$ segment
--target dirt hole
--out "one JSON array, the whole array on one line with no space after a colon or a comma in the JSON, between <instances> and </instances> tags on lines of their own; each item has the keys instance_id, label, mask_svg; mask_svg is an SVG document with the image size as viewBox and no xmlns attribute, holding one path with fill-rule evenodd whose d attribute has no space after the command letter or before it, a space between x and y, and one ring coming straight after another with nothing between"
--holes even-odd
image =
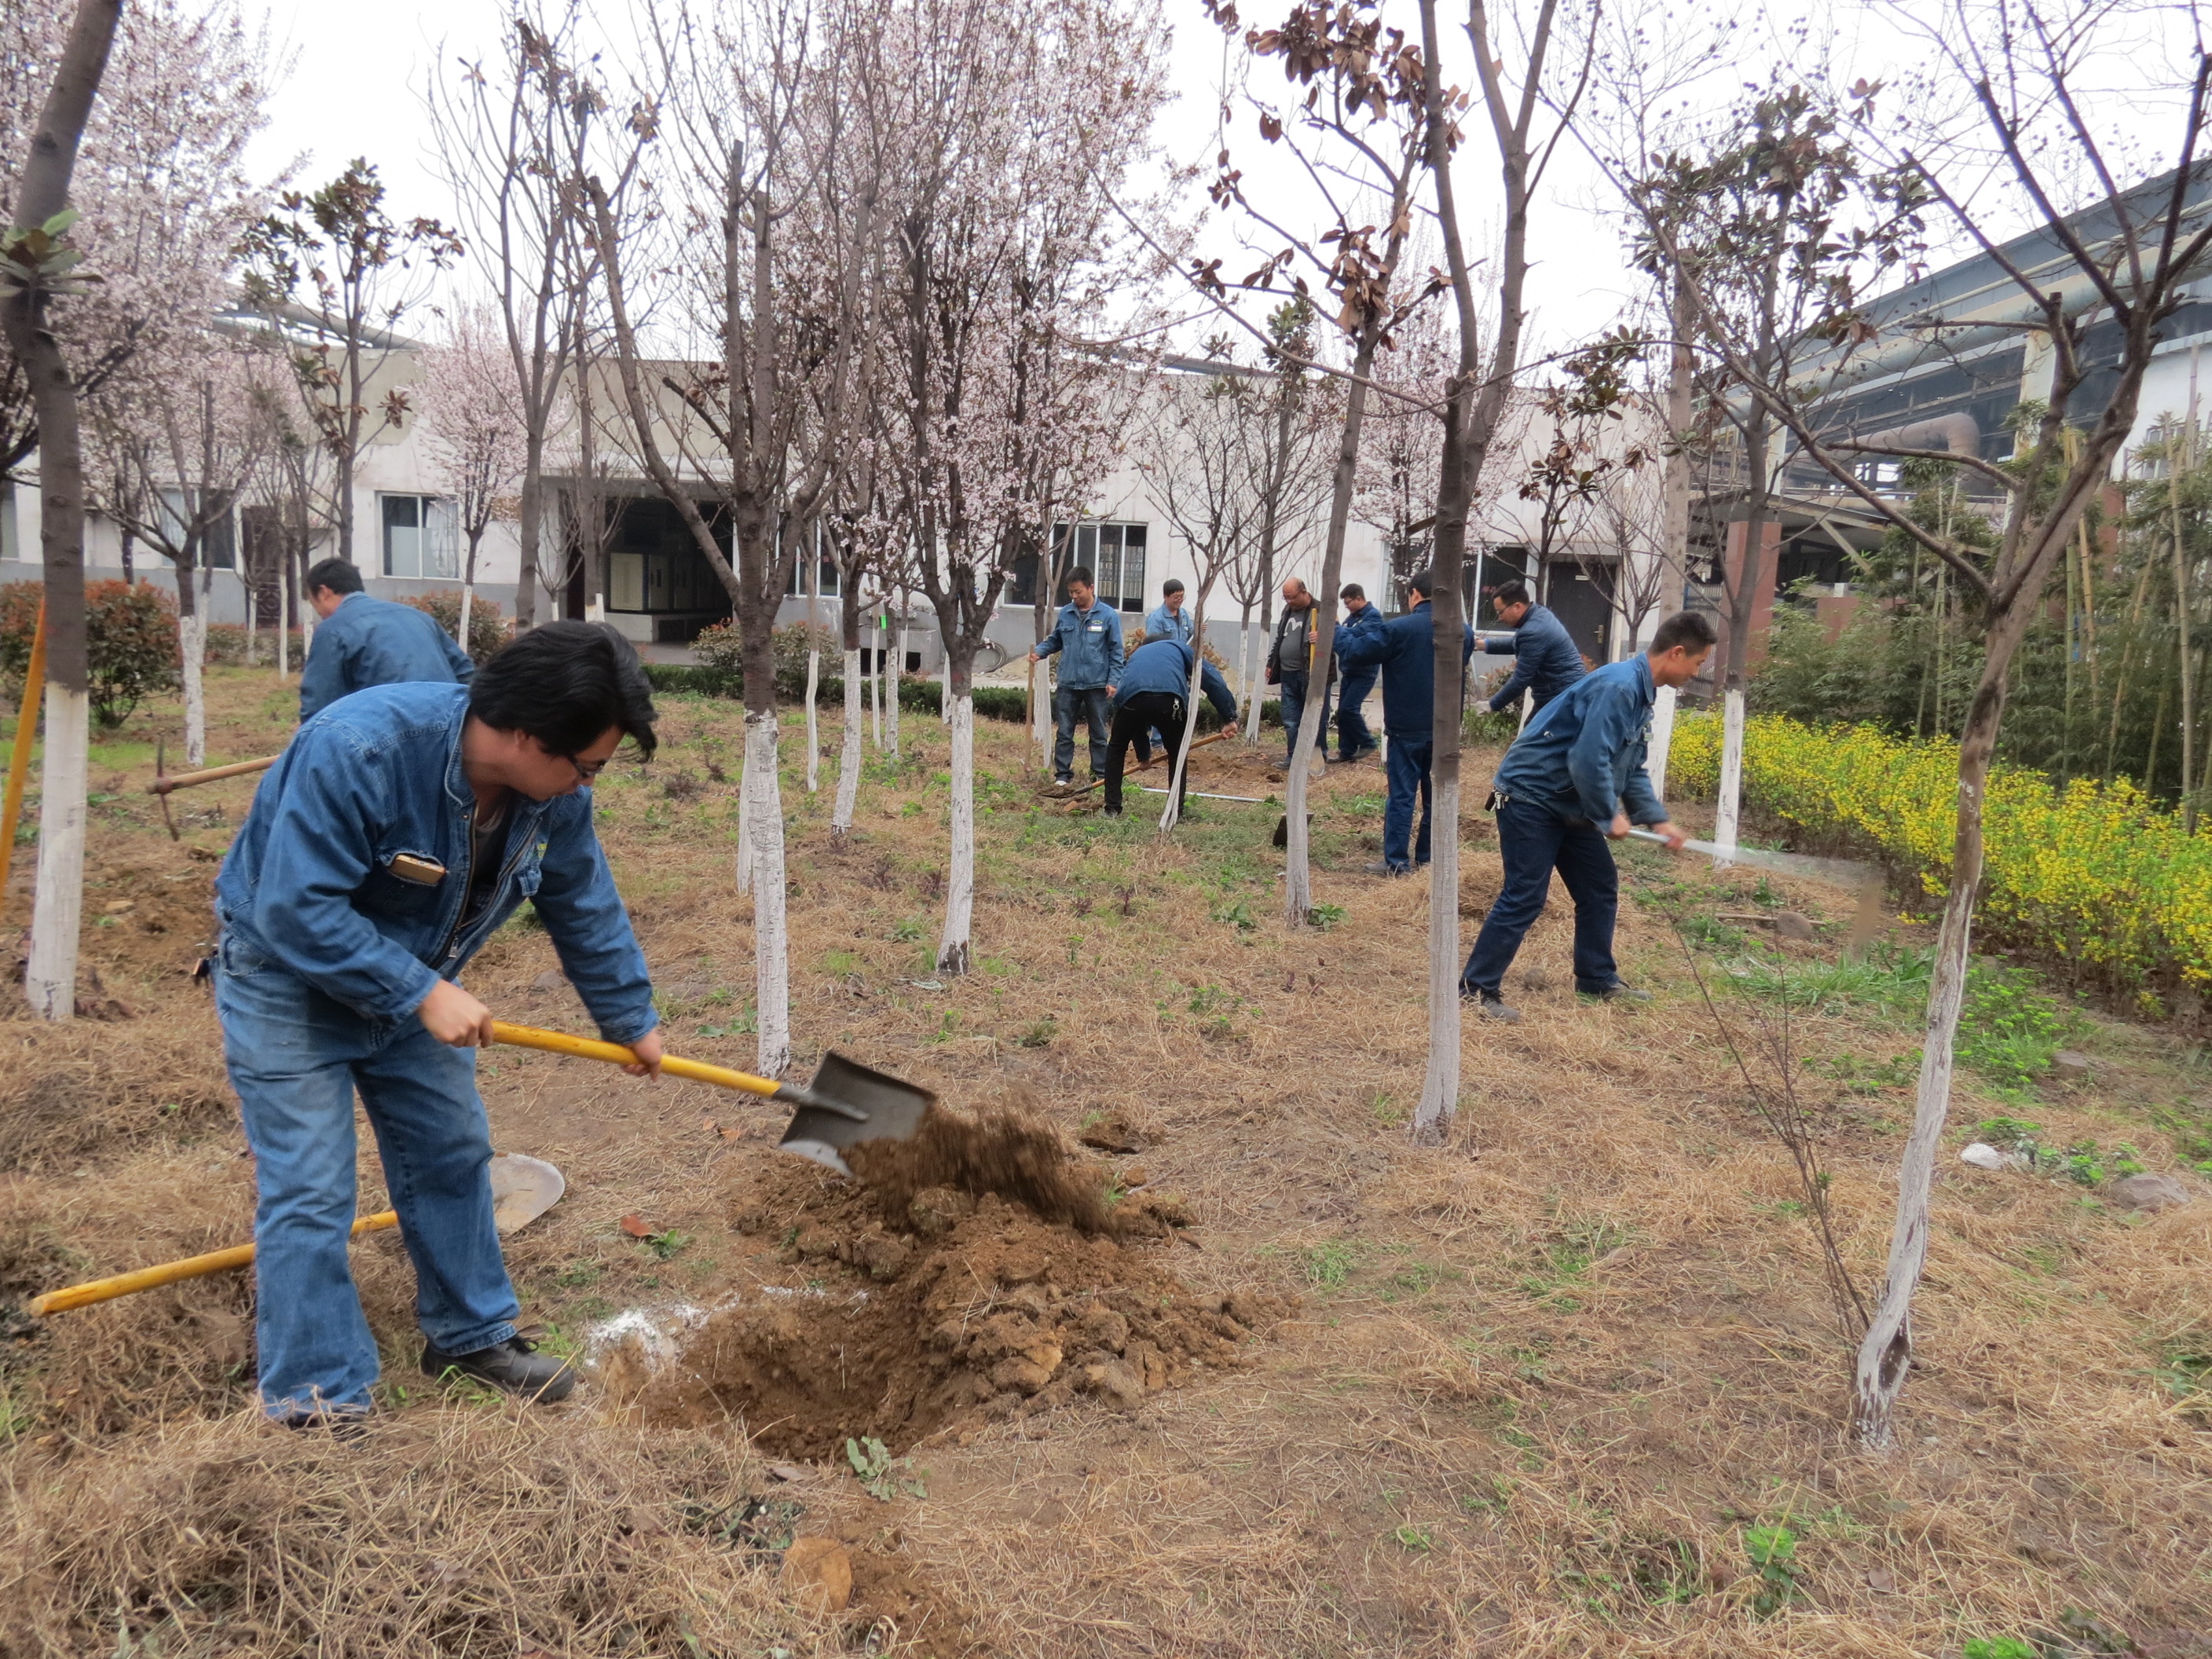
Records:
<instances>
[{"instance_id":1,"label":"dirt hole","mask_svg":"<svg viewBox=\"0 0 2212 1659\"><path fill-rule=\"evenodd\" d=\"M732 1228L777 1244L785 1281L756 1284L699 1319L657 1362L647 1340L627 1338L605 1366L606 1393L648 1421L696 1425L736 1417L769 1453L808 1458L841 1456L847 1437L876 1437L896 1454L926 1438L991 1419L1045 1411L1088 1394L1126 1408L1206 1367L1235 1365L1253 1328L1280 1316L1284 1305L1263 1296L1194 1294L1164 1259L1175 1210L1133 1194L1109 1204L1103 1170L1071 1158L1050 1127L1011 1113L975 1119L934 1113L914 1143L852 1156L859 1182L790 1158L763 1164L731 1196Z\"/></svg>"}]
</instances>

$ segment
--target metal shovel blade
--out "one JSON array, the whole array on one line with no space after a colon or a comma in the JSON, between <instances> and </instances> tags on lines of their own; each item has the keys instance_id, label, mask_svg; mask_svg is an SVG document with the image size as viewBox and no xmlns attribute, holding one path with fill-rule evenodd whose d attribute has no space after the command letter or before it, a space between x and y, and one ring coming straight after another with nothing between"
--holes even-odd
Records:
<instances>
[{"instance_id":1,"label":"metal shovel blade","mask_svg":"<svg viewBox=\"0 0 2212 1659\"><path fill-rule=\"evenodd\" d=\"M933 1093L831 1052L826 1054L808 1089L791 1091L799 1103L779 1144L779 1149L814 1161L844 1174L853 1173L841 1154L845 1148L878 1139L910 1139L935 1101ZM824 1103L812 1103L810 1095Z\"/></svg>"},{"instance_id":2,"label":"metal shovel blade","mask_svg":"<svg viewBox=\"0 0 2212 1659\"><path fill-rule=\"evenodd\" d=\"M550 1163L525 1155L509 1153L493 1157L489 1166L495 1230L501 1237L514 1232L549 1210L565 1193L565 1180L557 1168Z\"/></svg>"}]
</instances>

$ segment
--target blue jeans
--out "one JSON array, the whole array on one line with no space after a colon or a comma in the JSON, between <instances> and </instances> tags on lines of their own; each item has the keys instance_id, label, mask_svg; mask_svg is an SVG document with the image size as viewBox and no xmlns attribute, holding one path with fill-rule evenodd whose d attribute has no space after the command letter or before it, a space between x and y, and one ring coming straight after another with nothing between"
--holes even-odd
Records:
<instances>
[{"instance_id":1,"label":"blue jeans","mask_svg":"<svg viewBox=\"0 0 2212 1659\"><path fill-rule=\"evenodd\" d=\"M1364 703L1375 684L1381 671L1378 665L1354 669L1343 676L1340 687L1340 703L1337 717L1340 758L1348 762L1376 746L1376 741L1364 718Z\"/></svg>"},{"instance_id":2,"label":"blue jeans","mask_svg":"<svg viewBox=\"0 0 2212 1659\"><path fill-rule=\"evenodd\" d=\"M1403 738L1392 733L1386 750L1388 793L1383 823L1384 860L1395 872L1409 870L1413 861L1428 864L1431 853L1431 737ZM1417 793L1419 805L1419 837L1413 837L1414 807ZM1412 857L1409 860L1409 839L1413 839Z\"/></svg>"},{"instance_id":3,"label":"blue jeans","mask_svg":"<svg viewBox=\"0 0 2212 1659\"><path fill-rule=\"evenodd\" d=\"M1279 687L1281 712L1285 733L1286 764L1296 754L1297 729L1302 720L1309 688L1310 673L1304 672L1282 674ZM1321 714L1314 744L1325 754L1328 718L1328 701L1325 688Z\"/></svg>"},{"instance_id":4,"label":"blue jeans","mask_svg":"<svg viewBox=\"0 0 2212 1659\"><path fill-rule=\"evenodd\" d=\"M1573 965L1577 989L1595 992L1620 980L1613 945L1618 901L1618 873L1606 838L1586 820L1566 821L1540 808L1508 800L1498 806L1497 822L1504 873L1503 890L1486 916L1461 979L1463 991L1496 995L1527 932L1545 908L1552 872L1556 869L1576 904Z\"/></svg>"},{"instance_id":5,"label":"blue jeans","mask_svg":"<svg viewBox=\"0 0 2212 1659\"><path fill-rule=\"evenodd\" d=\"M215 988L230 1079L242 1103L245 1129L256 1161L256 1332L262 1408L274 1419L369 1410L379 1354L350 1277L347 1241L356 1209L354 1093L358 1087L417 1281L416 1312L423 1333L446 1353L471 1352L511 1338L520 1310L494 1230L489 1122L475 1085L476 1051L439 1043L412 1015L390 1020L362 1017L230 938L220 949Z\"/></svg>"},{"instance_id":6,"label":"blue jeans","mask_svg":"<svg viewBox=\"0 0 2212 1659\"><path fill-rule=\"evenodd\" d=\"M1103 778L1107 769L1107 746L1112 711L1106 690L1103 687L1076 688L1062 685L1055 690L1054 702L1056 731L1054 760L1054 777L1063 781L1073 779L1074 729L1079 712L1087 726L1091 777Z\"/></svg>"}]
</instances>

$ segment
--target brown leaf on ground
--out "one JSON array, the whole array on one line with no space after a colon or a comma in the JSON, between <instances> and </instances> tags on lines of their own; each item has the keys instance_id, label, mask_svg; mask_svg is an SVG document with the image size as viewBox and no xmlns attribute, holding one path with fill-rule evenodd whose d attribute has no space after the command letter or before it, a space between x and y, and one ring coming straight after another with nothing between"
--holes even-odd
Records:
<instances>
[{"instance_id":1,"label":"brown leaf on ground","mask_svg":"<svg viewBox=\"0 0 2212 1659\"><path fill-rule=\"evenodd\" d=\"M651 1237L653 1230L635 1213L632 1212L623 1217L619 1224L622 1232L633 1238L642 1239Z\"/></svg>"}]
</instances>

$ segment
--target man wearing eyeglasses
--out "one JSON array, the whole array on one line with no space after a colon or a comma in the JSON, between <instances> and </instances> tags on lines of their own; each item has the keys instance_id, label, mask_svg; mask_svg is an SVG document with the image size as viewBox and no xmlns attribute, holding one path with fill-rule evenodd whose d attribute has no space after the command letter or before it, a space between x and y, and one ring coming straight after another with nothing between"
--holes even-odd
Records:
<instances>
[{"instance_id":1,"label":"man wearing eyeglasses","mask_svg":"<svg viewBox=\"0 0 2212 1659\"><path fill-rule=\"evenodd\" d=\"M559 1401L574 1387L574 1370L516 1334L520 1310L493 1226L488 1120L475 1084L475 1048L491 1042L493 1013L458 982L469 960L526 898L535 905L573 984L607 1040L633 1048L639 1076L656 1073L662 1052L647 967L592 828L589 785L627 736L647 758L656 745L650 690L632 647L605 626L564 620L527 632L481 668L469 685L409 683L374 687L339 700L306 723L261 785L216 884L221 938L213 972L228 1069L257 1164L257 1337L262 1409L290 1426L339 1425L370 1412L379 1353L350 1279L346 1243L356 1211L354 1096L358 1090L416 1275L426 1374L460 1374L533 1400Z\"/></svg>"}]
</instances>

